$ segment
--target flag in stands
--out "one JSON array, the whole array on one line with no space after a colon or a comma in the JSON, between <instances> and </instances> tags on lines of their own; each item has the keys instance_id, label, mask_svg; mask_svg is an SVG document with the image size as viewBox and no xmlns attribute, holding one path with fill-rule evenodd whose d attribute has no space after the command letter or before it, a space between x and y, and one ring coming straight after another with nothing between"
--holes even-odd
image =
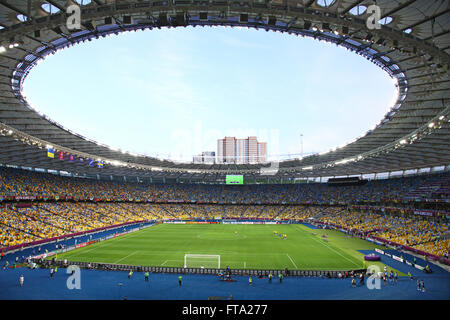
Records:
<instances>
[{"instance_id":1,"label":"flag in stands","mask_svg":"<svg viewBox=\"0 0 450 320\"><path fill-rule=\"evenodd\" d=\"M54 153L55 153L54 149L50 148L48 148L47 155L49 158L54 158Z\"/></svg>"},{"instance_id":2,"label":"flag in stands","mask_svg":"<svg viewBox=\"0 0 450 320\"><path fill-rule=\"evenodd\" d=\"M88 164L90 167L94 167L94 160L90 159L88 160Z\"/></svg>"},{"instance_id":3,"label":"flag in stands","mask_svg":"<svg viewBox=\"0 0 450 320\"><path fill-rule=\"evenodd\" d=\"M79 160L80 164L84 164L84 158L79 158Z\"/></svg>"},{"instance_id":4,"label":"flag in stands","mask_svg":"<svg viewBox=\"0 0 450 320\"><path fill-rule=\"evenodd\" d=\"M69 161L71 162L75 162L75 155L71 154L69 154Z\"/></svg>"},{"instance_id":5,"label":"flag in stands","mask_svg":"<svg viewBox=\"0 0 450 320\"><path fill-rule=\"evenodd\" d=\"M103 168L104 162L102 161L98 161L97 164L98 168Z\"/></svg>"},{"instance_id":6,"label":"flag in stands","mask_svg":"<svg viewBox=\"0 0 450 320\"><path fill-rule=\"evenodd\" d=\"M65 153L61 151L59 153L59 158L60 160L64 160L65 158Z\"/></svg>"}]
</instances>

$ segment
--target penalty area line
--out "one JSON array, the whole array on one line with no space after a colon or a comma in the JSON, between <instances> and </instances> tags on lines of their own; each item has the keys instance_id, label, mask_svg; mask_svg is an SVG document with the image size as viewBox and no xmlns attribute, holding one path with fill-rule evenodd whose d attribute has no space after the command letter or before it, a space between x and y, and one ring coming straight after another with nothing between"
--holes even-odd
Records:
<instances>
[{"instance_id":1,"label":"penalty area line","mask_svg":"<svg viewBox=\"0 0 450 320\"><path fill-rule=\"evenodd\" d=\"M290 260L296 269L298 269L297 265L295 263L291 257L287 254L286 253L287 256Z\"/></svg>"},{"instance_id":2,"label":"penalty area line","mask_svg":"<svg viewBox=\"0 0 450 320\"><path fill-rule=\"evenodd\" d=\"M359 265L355 262L346 257L340 253L339 252L328 245L315 238L316 237L308 236L317 242L321 244L345 259L350 262L354 264L354 265L359 267ZM301 228L297 226L297 229L300 231L305 232L304 230L300 229Z\"/></svg>"},{"instance_id":3,"label":"penalty area line","mask_svg":"<svg viewBox=\"0 0 450 320\"><path fill-rule=\"evenodd\" d=\"M131 256L132 255L136 254L138 251L135 251L126 256L114 262L113 264L116 264L121 261Z\"/></svg>"}]
</instances>

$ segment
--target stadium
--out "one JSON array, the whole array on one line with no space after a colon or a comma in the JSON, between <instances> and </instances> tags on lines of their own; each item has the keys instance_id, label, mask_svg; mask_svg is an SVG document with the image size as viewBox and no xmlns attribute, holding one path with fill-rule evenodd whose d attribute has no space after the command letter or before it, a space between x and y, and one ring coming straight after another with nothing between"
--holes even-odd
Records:
<instances>
[{"instance_id":1,"label":"stadium","mask_svg":"<svg viewBox=\"0 0 450 320\"><path fill-rule=\"evenodd\" d=\"M205 300L449 300L450 236L449 230L450 168L449 50L450 2L422 0L267 0L244 1L218 0L159 1L131 0L0 0L0 252L0 299L5 300ZM394 81L398 95L394 104L376 126L351 142L328 151L290 159L260 163L194 163L124 152L70 130L30 104L22 91L26 78L41 61L61 50L81 46L86 42L131 31L206 26L255 29L309 38L342 47L379 67Z\"/></svg>"}]
</instances>

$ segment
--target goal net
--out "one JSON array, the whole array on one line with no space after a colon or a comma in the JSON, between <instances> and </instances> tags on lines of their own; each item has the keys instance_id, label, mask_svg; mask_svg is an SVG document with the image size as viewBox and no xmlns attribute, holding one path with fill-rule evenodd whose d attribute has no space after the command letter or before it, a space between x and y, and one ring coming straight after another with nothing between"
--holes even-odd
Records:
<instances>
[{"instance_id":1,"label":"goal net","mask_svg":"<svg viewBox=\"0 0 450 320\"><path fill-rule=\"evenodd\" d=\"M219 269L220 267L220 255L216 255L196 254L185 254L184 259L184 268L215 268Z\"/></svg>"}]
</instances>

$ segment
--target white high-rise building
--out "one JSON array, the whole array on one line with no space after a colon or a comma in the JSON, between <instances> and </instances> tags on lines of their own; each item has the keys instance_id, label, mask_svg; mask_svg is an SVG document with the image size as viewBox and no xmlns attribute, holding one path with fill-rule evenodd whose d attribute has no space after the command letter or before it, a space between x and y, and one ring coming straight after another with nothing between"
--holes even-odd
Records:
<instances>
[{"instance_id":1,"label":"white high-rise building","mask_svg":"<svg viewBox=\"0 0 450 320\"><path fill-rule=\"evenodd\" d=\"M217 155L217 163L251 164L262 163L266 162L267 154L267 142L258 142L256 137L252 136L245 139L237 139L234 137L227 137L218 140Z\"/></svg>"}]
</instances>

